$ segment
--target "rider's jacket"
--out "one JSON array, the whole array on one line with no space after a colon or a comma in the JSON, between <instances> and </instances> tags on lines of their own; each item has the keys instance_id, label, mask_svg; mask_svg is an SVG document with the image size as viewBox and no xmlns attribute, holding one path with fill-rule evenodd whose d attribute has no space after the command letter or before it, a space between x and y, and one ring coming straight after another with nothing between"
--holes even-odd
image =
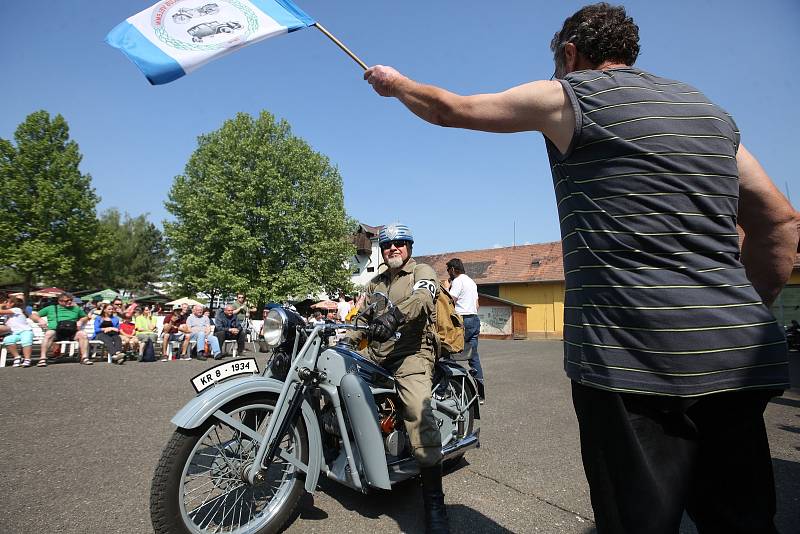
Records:
<instances>
[{"instance_id":1,"label":"rider's jacket","mask_svg":"<svg viewBox=\"0 0 800 534\"><path fill-rule=\"evenodd\" d=\"M372 342L367 349L372 360L384 365L390 365L410 355L416 355L431 362L435 359L433 337L434 329L432 319L434 311L434 299L438 285L436 272L429 265L415 262L411 257L405 265L395 272L386 268L372 279L367 286L368 293L380 292L386 294L402 313L406 320L399 328L400 338L382 343Z\"/></svg>"}]
</instances>

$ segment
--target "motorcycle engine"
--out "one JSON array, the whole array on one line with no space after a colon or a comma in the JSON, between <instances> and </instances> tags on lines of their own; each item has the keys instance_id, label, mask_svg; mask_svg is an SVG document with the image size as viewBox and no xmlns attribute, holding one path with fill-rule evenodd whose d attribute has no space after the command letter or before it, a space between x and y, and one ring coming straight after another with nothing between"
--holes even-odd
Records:
<instances>
[{"instance_id":1,"label":"motorcycle engine","mask_svg":"<svg viewBox=\"0 0 800 534\"><path fill-rule=\"evenodd\" d=\"M390 396L386 396L378 399L379 424L382 434L386 453L392 456L399 457L403 455L409 449L407 435L402 429L402 421L398 419L398 400Z\"/></svg>"},{"instance_id":2,"label":"motorcycle engine","mask_svg":"<svg viewBox=\"0 0 800 534\"><path fill-rule=\"evenodd\" d=\"M403 457L410 449L409 440L404 430L402 419L399 419L398 405L399 401L391 396L376 397L378 408L378 422L385 448L386 453L395 457ZM326 462L337 456L339 449L339 441L342 437L340 431L338 421L332 405L328 404L321 409L319 418L323 431L323 443ZM348 433L351 431L348 424Z\"/></svg>"}]
</instances>

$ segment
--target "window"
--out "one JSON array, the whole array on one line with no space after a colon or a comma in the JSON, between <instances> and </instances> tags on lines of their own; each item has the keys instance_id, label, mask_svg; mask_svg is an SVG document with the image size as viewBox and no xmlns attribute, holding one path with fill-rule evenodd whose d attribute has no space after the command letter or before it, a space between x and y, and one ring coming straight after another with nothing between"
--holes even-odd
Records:
<instances>
[{"instance_id":1,"label":"window","mask_svg":"<svg viewBox=\"0 0 800 534\"><path fill-rule=\"evenodd\" d=\"M478 292L490 296L499 297L499 284L487 284L485 285L477 285Z\"/></svg>"}]
</instances>

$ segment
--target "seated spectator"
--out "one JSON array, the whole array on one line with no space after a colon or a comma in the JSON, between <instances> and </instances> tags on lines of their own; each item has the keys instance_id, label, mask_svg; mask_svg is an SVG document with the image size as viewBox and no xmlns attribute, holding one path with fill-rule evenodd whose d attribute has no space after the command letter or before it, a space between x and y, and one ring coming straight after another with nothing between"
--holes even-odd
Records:
<instances>
[{"instance_id":1,"label":"seated spectator","mask_svg":"<svg viewBox=\"0 0 800 534\"><path fill-rule=\"evenodd\" d=\"M112 303L104 306L101 316L95 317L94 326L95 333L93 339L102 341L106 348L108 353L112 355L112 361L119 364L125 363L125 355L122 351L122 341L120 333L120 320L115 314L115 308Z\"/></svg>"},{"instance_id":2,"label":"seated spectator","mask_svg":"<svg viewBox=\"0 0 800 534\"><path fill-rule=\"evenodd\" d=\"M202 305L195 305L192 310L192 314L186 320L185 326L189 329L189 336L184 341L181 359L186 360L191 359L188 352L188 346L190 341L196 341L197 355L198 360L206 360L205 343L207 339L214 359L219 359L221 355L218 339L212 335L214 328L211 324L209 317L204 315L204 309Z\"/></svg>"},{"instance_id":3,"label":"seated spectator","mask_svg":"<svg viewBox=\"0 0 800 534\"><path fill-rule=\"evenodd\" d=\"M124 314L133 317L138 309L139 309L139 304L135 303L136 302L131 302L124 311Z\"/></svg>"},{"instance_id":4,"label":"seated spectator","mask_svg":"<svg viewBox=\"0 0 800 534\"><path fill-rule=\"evenodd\" d=\"M92 304L93 308L86 312L87 314L88 320L94 321L94 319L102 314L102 311L105 304L99 297L94 297Z\"/></svg>"},{"instance_id":5,"label":"seated spectator","mask_svg":"<svg viewBox=\"0 0 800 534\"><path fill-rule=\"evenodd\" d=\"M217 314L215 321L215 329L214 334L218 341L220 347L224 347L224 340L237 340L237 351L240 353L244 352L246 337L246 333L241 324L238 317L234 312L234 307L231 305L226 305L222 314Z\"/></svg>"},{"instance_id":6,"label":"seated spectator","mask_svg":"<svg viewBox=\"0 0 800 534\"><path fill-rule=\"evenodd\" d=\"M156 343L158 338L157 327L157 319L152 314L152 310L150 306L146 305L141 310L141 314L136 316L135 321L135 333L136 337L139 341L139 354L141 355L145 344L148 339L155 343Z\"/></svg>"},{"instance_id":7,"label":"seated spectator","mask_svg":"<svg viewBox=\"0 0 800 534\"><path fill-rule=\"evenodd\" d=\"M174 342L184 342L188 330L185 324L188 314L188 304L174 306L173 311L165 317L162 330L162 361L167 361L169 343Z\"/></svg>"},{"instance_id":8,"label":"seated spectator","mask_svg":"<svg viewBox=\"0 0 800 534\"><path fill-rule=\"evenodd\" d=\"M31 359L33 338L33 332L23 311L24 305L24 300L20 297L8 297L4 303L0 305L0 315L6 319L4 326L8 329L9 334L2 339L2 344L6 347L13 360L13 367L30 367L31 363ZM21 346L24 359L20 357L19 353L17 349L17 345Z\"/></svg>"},{"instance_id":9,"label":"seated spectator","mask_svg":"<svg viewBox=\"0 0 800 534\"><path fill-rule=\"evenodd\" d=\"M89 345L87 336L82 330L83 326L87 320L87 316L80 307L74 305L72 296L66 293L62 293L57 296L55 304L47 306L40 310L31 314L31 319L39 323L43 329L47 329L41 347L38 366L42 367L46 366L47 352L54 341L76 341L79 346L81 364L90 365L94 362L90 360L88 351Z\"/></svg>"},{"instance_id":10,"label":"seated spectator","mask_svg":"<svg viewBox=\"0 0 800 534\"><path fill-rule=\"evenodd\" d=\"M123 307L124 305L122 299L118 297L115 297L111 302L114 308L114 312L117 317L122 317L124 313Z\"/></svg>"},{"instance_id":11,"label":"seated spectator","mask_svg":"<svg viewBox=\"0 0 800 534\"><path fill-rule=\"evenodd\" d=\"M309 320L309 325L314 326L326 323L322 316L321 312L317 310L317 311L314 312L312 316Z\"/></svg>"},{"instance_id":12,"label":"seated spectator","mask_svg":"<svg viewBox=\"0 0 800 534\"><path fill-rule=\"evenodd\" d=\"M130 355L135 354L139 352L139 342L135 334L135 324L131 314L126 313L119 326L123 352Z\"/></svg>"}]
</instances>

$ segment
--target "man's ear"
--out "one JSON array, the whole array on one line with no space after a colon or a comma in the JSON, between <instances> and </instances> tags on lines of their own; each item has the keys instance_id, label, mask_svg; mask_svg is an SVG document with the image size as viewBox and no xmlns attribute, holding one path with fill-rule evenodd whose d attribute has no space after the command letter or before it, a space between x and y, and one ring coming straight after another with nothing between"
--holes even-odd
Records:
<instances>
[{"instance_id":1,"label":"man's ear","mask_svg":"<svg viewBox=\"0 0 800 534\"><path fill-rule=\"evenodd\" d=\"M577 48L573 43L569 42L564 45L564 56L565 74L575 71L578 61L578 52Z\"/></svg>"}]
</instances>

